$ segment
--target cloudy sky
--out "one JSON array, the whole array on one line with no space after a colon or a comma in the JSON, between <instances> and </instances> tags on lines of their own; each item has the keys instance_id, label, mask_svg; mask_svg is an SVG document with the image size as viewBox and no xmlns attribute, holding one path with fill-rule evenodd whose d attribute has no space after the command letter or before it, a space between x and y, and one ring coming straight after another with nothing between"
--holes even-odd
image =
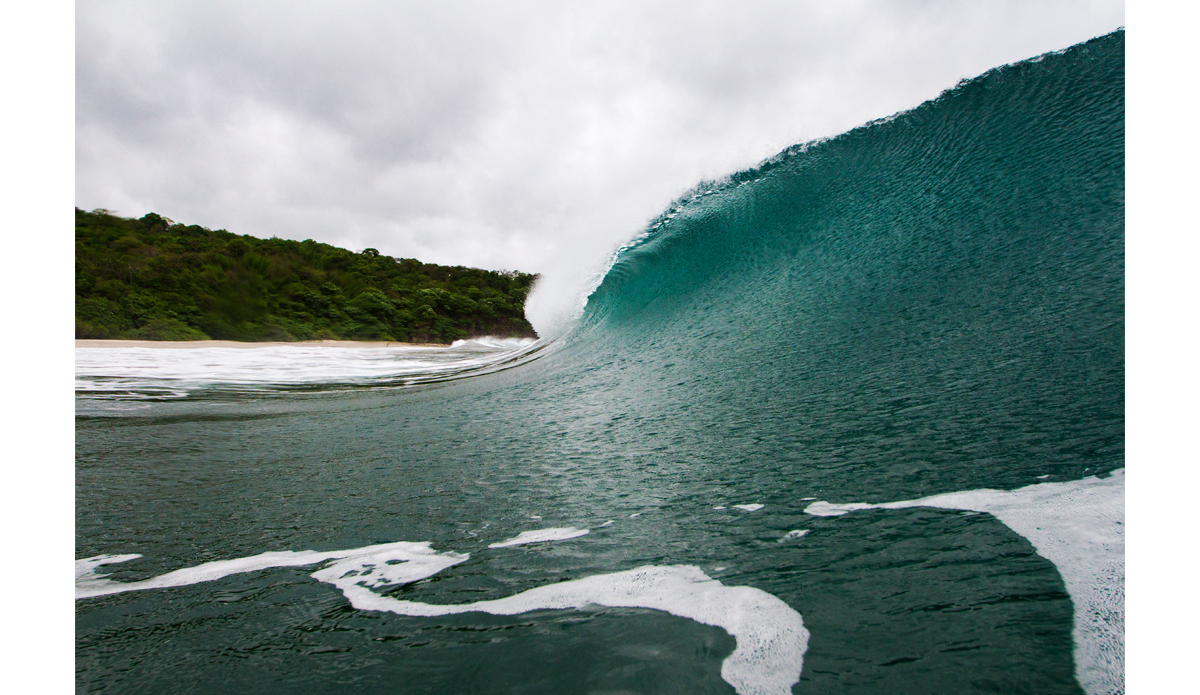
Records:
<instances>
[{"instance_id":1,"label":"cloudy sky","mask_svg":"<svg viewBox=\"0 0 1200 695\"><path fill-rule=\"evenodd\" d=\"M541 272L546 279L529 304L536 325L567 305L581 280L676 197L698 182L751 166L789 145L842 132L863 122L913 107L965 77L1110 32L1124 24L1124 3L1110 0L819 2L268 2L124 2L80 0L76 8L76 206L134 216L154 211L179 221L263 237L310 238L357 250L371 246L386 254L440 263Z\"/></svg>"}]
</instances>

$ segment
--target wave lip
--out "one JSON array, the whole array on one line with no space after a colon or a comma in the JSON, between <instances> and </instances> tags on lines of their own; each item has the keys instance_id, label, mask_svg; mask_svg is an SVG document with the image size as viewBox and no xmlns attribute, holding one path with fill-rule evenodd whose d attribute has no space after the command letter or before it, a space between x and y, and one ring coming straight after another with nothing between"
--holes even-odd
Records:
<instances>
[{"instance_id":1,"label":"wave lip","mask_svg":"<svg viewBox=\"0 0 1200 695\"><path fill-rule=\"evenodd\" d=\"M1076 481L1034 484L1011 491L982 489L879 504L814 502L805 509L806 513L819 516L838 516L860 510L926 507L987 512L1031 542L1038 554L1055 564L1074 605L1073 639L1077 681L1089 695L1124 692L1124 468L1103 479L1094 476Z\"/></svg>"}]
</instances>

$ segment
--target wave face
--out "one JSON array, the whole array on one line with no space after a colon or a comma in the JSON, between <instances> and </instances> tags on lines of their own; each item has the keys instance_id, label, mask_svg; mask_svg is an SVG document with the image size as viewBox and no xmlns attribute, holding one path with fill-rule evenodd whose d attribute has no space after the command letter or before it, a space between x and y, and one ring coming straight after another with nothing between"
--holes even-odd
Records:
<instances>
[{"instance_id":1,"label":"wave face","mask_svg":"<svg viewBox=\"0 0 1200 695\"><path fill-rule=\"evenodd\" d=\"M789 149L761 166L694 189L615 255L573 329L553 342L408 353L232 355L205 367L181 351L115 360L90 353L76 401L76 690L290 693L390 692L923 693L1027 692L1095 695L1123 691L1124 302L1124 34L1119 31L1064 51L991 71L916 108L834 138Z\"/></svg>"},{"instance_id":2,"label":"wave face","mask_svg":"<svg viewBox=\"0 0 1200 695\"><path fill-rule=\"evenodd\" d=\"M603 359L637 363L635 379L662 393L655 405L705 411L713 422L744 422L750 439L787 440L789 455L867 489L885 471L890 485L898 481L892 460L910 461L900 478L919 492L964 468L984 468L1003 485L1034 460L1070 477L1118 468L1123 455L1124 37L1118 32L1062 52L987 72L910 111L833 138L792 148L752 170L697 188L657 220L639 243L623 252L589 301L583 331L592 350L603 347Z\"/></svg>"}]
</instances>

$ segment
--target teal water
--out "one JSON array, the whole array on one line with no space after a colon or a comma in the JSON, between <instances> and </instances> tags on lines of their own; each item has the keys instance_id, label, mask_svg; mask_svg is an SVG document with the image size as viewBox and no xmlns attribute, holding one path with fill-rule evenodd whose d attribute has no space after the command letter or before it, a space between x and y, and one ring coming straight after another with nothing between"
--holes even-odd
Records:
<instances>
[{"instance_id":1,"label":"teal water","mask_svg":"<svg viewBox=\"0 0 1200 695\"><path fill-rule=\"evenodd\" d=\"M828 140L791 148L755 169L696 187L618 255L573 330L499 366L449 380L387 381L276 389L193 388L180 396L101 400L85 390L77 392L76 557L139 554L101 568L111 582L135 582L213 561L246 559L270 551L340 551L405 541L468 557L413 581L388 581L370 591L387 599L443 606L504 599L545 587L648 567L692 566L725 588L745 587L786 604L754 625L794 612L801 616L808 643L786 657L800 669L795 693L1081 693L1123 691L1123 658L1105 657L1098 680L1079 676L1078 593L1063 582L1072 571L996 514L953 508L892 508L821 517L805 511L814 501L883 503L954 492L1109 480L1124 464L1124 35L1120 31L1061 52L988 72L915 109ZM746 637L670 610L584 601L580 608L537 607L514 614L403 615L389 608L357 608L345 590L316 577L329 559L302 566L253 569L202 582L80 598L76 604L76 683L78 691L142 692L658 693L777 692L754 680L730 682L721 672ZM589 529L573 538L489 549L524 532L550 528ZM389 567L417 566L399 554Z\"/></svg>"}]
</instances>

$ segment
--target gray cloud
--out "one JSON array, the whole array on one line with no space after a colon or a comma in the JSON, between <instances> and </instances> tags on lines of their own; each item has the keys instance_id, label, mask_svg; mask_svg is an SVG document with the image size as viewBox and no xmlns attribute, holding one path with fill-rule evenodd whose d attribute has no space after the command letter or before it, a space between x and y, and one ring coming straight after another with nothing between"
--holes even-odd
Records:
<instances>
[{"instance_id":1,"label":"gray cloud","mask_svg":"<svg viewBox=\"0 0 1200 695\"><path fill-rule=\"evenodd\" d=\"M175 3L82 1L76 4L77 206L140 215L152 210L179 220L263 237L308 238L433 262L543 272L547 278L530 304L536 323L560 310L586 274L677 196L700 180L745 168L791 144L839 132L930 99L962 77L1107 33L1123 23L1123 2L705 2Z\"/></svg>"}]
</instances>

